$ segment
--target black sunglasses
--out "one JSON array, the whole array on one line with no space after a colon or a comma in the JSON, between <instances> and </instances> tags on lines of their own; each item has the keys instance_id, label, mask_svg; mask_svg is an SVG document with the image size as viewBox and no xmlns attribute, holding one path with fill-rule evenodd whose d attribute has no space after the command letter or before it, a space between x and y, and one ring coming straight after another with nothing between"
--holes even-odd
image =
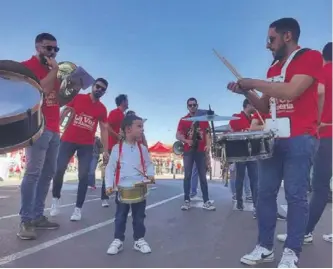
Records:
<instances>
[{"instance_id":1,"label":"black sunglasses","mask_svg":"<svg viewBox=\"0 0 333 269\"><path fill-rule=\"evenodd\" d=\"M51 52L53 49L55 52L59 52L60 48L56 46L52 46L51 45L47 46L43 46L43 49L44 47L47 51Z\"/></svg>"},{"instance_id":2,"label":"black sunglasses","mask_svg":"<svg viewBox=\"0 0 333 269\"><path fill-rule=\"evenodd\" d=\"M103 91L107 91L105 90L107 89L102 86L98 84L95 84L96 89L99 90L99 89Z\"/></svg>"},{"instance_id":3,"label":"black sunglasses","mask_svg":"<svg viewBox=\"0 0 333 269\"><path fill-rule=\"evenodd\" d=\"M193 108L198 106L196 105L198 104L188 104L188 107L193 107Z\"/></svg>"}]
</instances>

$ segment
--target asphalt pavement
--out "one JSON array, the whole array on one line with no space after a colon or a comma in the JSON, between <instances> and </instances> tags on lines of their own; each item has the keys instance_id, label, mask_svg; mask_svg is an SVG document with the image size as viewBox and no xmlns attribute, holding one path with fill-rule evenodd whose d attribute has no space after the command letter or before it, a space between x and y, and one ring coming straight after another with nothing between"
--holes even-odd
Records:
<instances>
[{"instance_id":1,"label":"asphalt pavement","mask_svg":"<svg viewBox=\"0 0 333 269\"><path fill-rule=\"evenodd\" d=\"M148 199L146 224L147 232L145 238L152 248L152 253L146 255L133 251L132 224L130 218L127 225L126 236L124 251L115 256L106 255L106 251L113 238L114 218L115 208L114 201L110 200L110 208L101 208L100 189L88 191L82 214L82 220L74 223L69 220L75 205L77 183L66 183L63 188L62 201L62 214L55 218L61 226L58 230L48 231L38 231L38 240L30 241L22 241L16 237L19 221L18 213L20 201L20 189L16 186L0 186L0 267L78 267L82 268L101 267L146 267L150 268L181 267L216 267L231 268L245 267L239 261L242 255L252 250L256 242L257 232L256 221L252 218L251 205L247 205L246 210L242 212L235 210L231 197L230 191L220 183L214 182L209 183L210 199L214 200L217 211L204 211L201 207L202 201L196 201L190 211L184 212L179 209L183 202L182 181L178 180L158 180L156 185L152 186ZM322 240L322 234L332 232L332 207L330 203L326 208L323 216L314 234L314 244L304 246L300 261L300 267L312 268L317 267L332 268L332 244ZM275 249L276 261L270 264L264 264L265 267L276 268L282 253L283 244L276 240ZM286 205L282 188L278 200L280 214L286 214ZM277 221L277 233L286 232L286 221ZM47 209L50 205L51 193L48 195ZM47 216L50 210L46 210Z\"/></svg>"}]
</instances>

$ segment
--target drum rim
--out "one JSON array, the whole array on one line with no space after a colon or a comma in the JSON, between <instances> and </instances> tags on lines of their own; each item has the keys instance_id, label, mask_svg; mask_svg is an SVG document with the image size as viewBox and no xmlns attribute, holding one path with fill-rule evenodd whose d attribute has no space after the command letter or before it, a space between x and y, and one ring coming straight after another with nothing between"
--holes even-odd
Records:
<instances>
[{"instance_id":1,"label":"drum rim","mask_svg":"<svg viewBox=\"0 0 333 269\"><path fill-rule=\"evenodd\" d=\"M265 131L252 131L257 133L254 134L250 132L240 132L226 133L220 136L218 140L218 141L225 140L229 141L234 140L247 140L265 138L274 138L274 136L273 131L269 130ZM243 135L232 135L236 133L239 134L245 134Z\"/></svg>"},{"instance_id":2,"label":"drum rim","mask_svg":"<svg viewBox=\"0 0 333 269\"><path fill-rule=\"evenodd\" d=\"M31 142L34 143L39 139L43 132L44 131L45 123L44 117L42 115L41 124L39 128L35 134L30 138L20 143L13 146L3 147L5 148L0 148L0 154L3 154L25 148L30 145Z\"/></svg>"},{"instance_id":3,"label":"drum rim","mask_svg":"<svg viewBox=\"0 0 333 269\"><path fill-rule=\"evenodd\" d=\"M228 157L225 159L229 162L242 162L253 161L257 161L271 158L273 156L273 152L269 152L271 153L267 153L254 156L240 157Z\"/></svg>"},{"instance_id":4,"label":"drum rim","mask_svg":"<svg viewBox=\"0 0 333 269\"><path fill-rule=\"evenodd\" d=\"M27 76L17 73L10 71L4 70L0 70L0 77L3 77L3 75L10 75L8 76L19 78L19 80L29 83L32 86L37 89L40 95L40 99L39 103L38 103L31 108L31 113L33 114L41 110L41 108L43 100L43 94L42 89L39 83ZM17 115L7 116L0 118L0 125L3 125L8 124L26 119L28 116L26 112L18 114Z\"/></svg>"}]
</instances>

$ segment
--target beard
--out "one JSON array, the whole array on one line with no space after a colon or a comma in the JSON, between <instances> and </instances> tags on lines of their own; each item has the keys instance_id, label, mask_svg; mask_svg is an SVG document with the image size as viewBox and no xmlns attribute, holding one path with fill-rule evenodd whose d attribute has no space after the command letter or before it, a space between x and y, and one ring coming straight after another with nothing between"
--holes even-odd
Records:
<instances>
[{"instance_id":1,"label":"beard","mask_svg":"<svg viewBox=\"0 0 333 269\"><path fill-rule=\"evenodd\" d=\"M279 49L275 51L274 58L275 61L278 61L282 59L286 56L287 52L287 45L284 43Z\"/></svg>"}]
</instances>

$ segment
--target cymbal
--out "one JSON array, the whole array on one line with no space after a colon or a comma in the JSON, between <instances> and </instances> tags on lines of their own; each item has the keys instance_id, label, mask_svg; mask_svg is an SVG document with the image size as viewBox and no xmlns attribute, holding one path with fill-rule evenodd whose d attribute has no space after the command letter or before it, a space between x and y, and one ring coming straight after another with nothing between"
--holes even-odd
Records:
<instances>
[{"instance_id":1,"label":"cymbal","mask_svg":"<svg viewBox=\"0 0 333 269\"><path fill-rule=\"evenodd\" d=\"M217 132L226 132L231 131L231 129L229 125L220 125L222 126L218 126L214 128L214 131Z\"/></svg>"},{"instance_id":2,"label":"cymbal","mask_svg":"<svg viewBox=\"0 0 333 269\"><path fill-rule=\"evenodd\" d=\"M183 120L190 121L200 121L198 122L205 121L227 121L240 119L238 117L226 116L220 116L216 114L211 115L207 114L207 115L198 116L186 118Z\"/></svg>"}]
</instances>

